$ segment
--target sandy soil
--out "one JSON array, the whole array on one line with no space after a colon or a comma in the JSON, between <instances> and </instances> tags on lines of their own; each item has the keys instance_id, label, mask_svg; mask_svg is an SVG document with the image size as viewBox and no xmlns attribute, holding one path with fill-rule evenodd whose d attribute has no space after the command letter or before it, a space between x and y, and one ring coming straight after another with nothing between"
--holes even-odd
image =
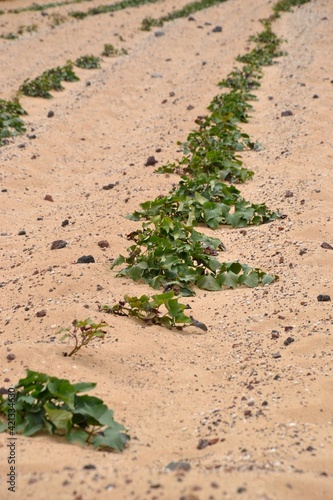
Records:
<instances>
[{"instance_id":1,"label":"sandy soil","mask_svg":"<svg viewBox=\"0 0 333 500\"><path fill-rule=\"evenodd\" d=\"M246 53L249 35L262 31L259 20L271 14L272 1L264 0L231 0L193 15L196 21L182 19L164 24L162 37L139 29L144 16L158 17L187 2L170 0L79 20L73 19L51 28L51 14L87 9L102 2L95 1L47 10L49 17L32 12L0 15L0 33L16 32L20 25L38 24L37 33L26 33L16 40L0 40L0 98L9 99L24 80L87 53L100 54L106 42L128 50L128 56L104 59L100 70L77 70L81 81L67 84L51 101L24 97L20 100L27 112L27 134L11 140L0 151L1 200L0 323L1 361L1 386L7 387L25 375L26 367L73 381L97 381L94 393L115 410L115 419L125 425L133 439L122 455L83 449L49 436L17 439L17 498L120 499L333 499L332 302L318 302L318 294L333 295L333 250L321 247L323 242L333 245L332 124L333 109L332 26L333 4L330 0L315 0L282 16L274 25L274 32L285 38L288 55L266 70L252 119L244 129L262 144L261 150L242 154L245 165L255 171L255 179L240 187L245 198L280 211L288 217L265 226L231 230L222 226L218 231L202 230L220 237L227 247L226 260L236 259L280 276L279 282L266 287L215 292L198 291L195 297L184 300L191 305L194 316L208 325L208 333L193 330L185 334L141 325L130 319L106 316L98 312L98 303L113 304L127 294L153 293L146 285L119 278L110 269L111 260L127 250L126 234L139 225L123 217L141 203L168 191L178 177L153 174L154 168L143 166L148 156L155 155L160 165L180 157L178 142L184 140L219 89L215 85L233 69L236 55ZM109 322L108 335L69 359L62 354L68 347L60 343L54 332L86 317ZM6 435L0 435L0 498L9 498L4 477L7 472ZM165 471L167 463L186 461L191 470ZM31 5L28 0L1 1L1 9ZM217 443L200 450L196 448L200 439L219 438ZM80 255L94 255L95 264L76 264ZM51 251L51 243L62 238L68 247ZM97 243L105 238L111 245L103 251ZM222 34L211 31L217 24L223 27ZM118 183L112 190L102 190L108 183ZM279 338L272 339L272 329L279 331ZM292 110L292 116L280 116L285 110ZM289 336L295 340L287 346L283 343ZM35 316L41 310L47 311L44 317ZM50 194L54 202L43 199Z\"/></svg>"}]
</instances>

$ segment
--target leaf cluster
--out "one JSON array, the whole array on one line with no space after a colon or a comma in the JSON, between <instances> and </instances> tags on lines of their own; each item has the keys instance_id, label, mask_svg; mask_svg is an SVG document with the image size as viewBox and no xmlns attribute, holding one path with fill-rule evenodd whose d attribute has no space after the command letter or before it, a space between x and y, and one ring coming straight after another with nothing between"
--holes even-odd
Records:
<instances>
[{"instance_id":1,"label":"leaf cluster","mask_svg":"<svg viewBox=\"0 0 333 500\"><path fill-rule=\"evenodd\" d=\"M74 347L70 353L65 355L70 357L71 356L79 351L83 347L88 345L93 339L98 338L104 338L106 331L103 329L108 326L105 322L95 323L89 318L82 321L74 320L71 326L67 328L59 330L58 334L63 334L61 341L65 341L68 337L74 341Z\"/></svg>"},{"instance_id":2,"label":"leaf cluster","mask_svg":"<svg viewBox=\"0 0 333 500\"><path fill-rule=\"evenodd\" d=\"M243 167L238 153L246 149L254 149L256 144L251 141L248 135L242 132L238 124L240 122L247 122L249 117L248 112L252 107L247 101L245 92L234 88L231 92L218 95L214 98L208 108L211 113L207 116L200 116L195 120L200 129L192 131L188 136L186 142L178 144L182 146L184 156L174 164L168 164L164 167L158 168L157 173L168 173L173 172L195 176L203 172L217 174L222 180L244 182L253 176L253 172Z\"/></svg>"},{"instance_id":3,"label":"leaf cluster","mask_svg":"<svg viewBox=\"0 0 333 500\"><path fill-rule=\"evenodd\" d=\"M127 54L127 50L123 48L119 50L120 49L115 48L112 44L105 44L104 47L104 49L101 55L107 57L115 57L121 55L125 55Z\"/></svg>"},{"instance_id":4,"label":"leaf cluster","mask_svg":"<svg viewBox=\"0 0 333 500\"><path fill-rule=\"evenodd\" d=\"M263 23L265 27L264 31L255 36L251 36L249 39L250 42L255 42L256 46L248 53L242 56L238 56L236 60L256 69L259 67L272 65L275 59L284 55L286 53L280 50L280 48L282 41L272 30L270 21L264 19Z\"/></svg>"},{"instance_id":5,"label":"leaf cluster","mask_svg":"<svg viewBox=\"0 0 333 500\"><path fill-rule=\"evenodd\" d=\"M299 6L309 2L311 0L279 0L273 7L274 16L272 17L275 19L279 16L280 12L290 12L293 6L294 7Z\"/></svg>"},{"instance_id":6,"label":"leaf cluster","mask_svg":"<svg viewBox=\"0 0 333 500\"><path fill-rule=\"evenodd\" d=\"M77 4L82 3L88 1L92 1L90 0L63 0L65 1L55 2L51 2L44 4L39 4L33 3L32 5L25 7L13 9L8 10L8 13L14 13L16 14L27 11L43 11L51 8L63 6L73 4Z\"/></svg>"},{"instance_id":7,"label":"leaf cluster","mask_svg":"<svg viewBox=\"0 0 333 500\"><path fill-rule=\"evenodd\" d=\"M194 295L193 286L207 290L220 290L224 287L234 288L238 285L256 286L260 283L267 284L273 281L275 277L237 262L229 263L221 263L216 257L219 251L226 249L223 244L218 238L209 237L198 232L192 227L166 216L162 217L151 217L151 221L142 224L143 229L134 231L128 235L128 239L134 241L133 245L128 248L128 258L121 255L113 262L112 268L124 264L128 265L119 272L117 276L127 276L136 281L142 280L154 288L174 289L179 293L186 296Z\"/></svg>"},{"instance_id":8,"label":"leaf cluster","mask_svg":"<svg viewBox=\"0 0 333 500\"><path fill-rule=\"evenodd\" d=\"M79 77L73 72L73 64L69 61L65 66L53 68L54 69L47 70L34 80L26 79L19 89L24 95L32 97L53 98L49 91L61 91L65 88L60 83L64 81L69 82L79 81Z\"/></svg>"},{"instance_id":9,"label":"leaf cluster","mask_svg":"<svg viewBox=\"0 0 333 500\"><path fill-rule=\"evenodd\" d=\"M124 426L114 421L113 412L101 399L87 395L83 395L79 393L89 391L95 387L95 383L84 382L72 384L67 380L49 376L39 372L35 372L28 369L26 377L21 379L16 386L15 410L16 422L15 431L26 436L31 436L41 431L46 431L50 434L63 436L71 443L78 443L82 445L90 444L95 448L110 451L122 451L130 438L124 431ZM9 401L0 394L0 414L7 416L9 409ZM6 431L9 423L5 422L0 427L0 432Z\"/></svg>"},{"instance_id":10,"label":"leaf cluster","mask_svg":"<svg viewBox=\"0 0 333 500\"><path fill-rule=\"evenodd\" d=\"M151 27L159 27L163 26L164 22L168 22L175 19L188 16L194 13L213 6L226 1L227 0L200 0L186 4L182 9L174 10L168 14L159 18L155 18L149 17L144 18L141 25L141 29L145 31L150 31Z\"/></svg>"},{"instance_id":11,"label":"leaf cluster","mask_svg":"<svg viewBox=\"0 0 333 500\"><path fill-rule=\"evenodd\" d=\"M38 25L34 23L35 24L27 25L21 25L17 31L18 35L23 35L21 34L28 33L37 32L38 30Z\"/></svg>"},{"instance_id":12,"label":"leaf cluster","mask_svg":"<svg viewBox=\"0 0 333 500\"><path fill-rule=\"evenodd\" d=\"M0 146L6 143L2 140L4 139L13 136L19 135L25 132L26 130L24 123L20 117L27 114L25 110L21 106L18 100L16 99L9 101L4 100L0 99Z\"/></svg>"},{"instance_id":13,"label":"leaf cluster","mask_svg":"<svg viewBox=\"0 0 333 500\"><path fill-rule=\"evenodd\" d=\"M100 307L100 311L121 316L135 317L147 324L161 325L169 329L175 328L181 330L186 326L194 325L194 320L190 317L184 314L184 310L188 307L186 305L179 303L178 299L174 296L174 291L171 290L161 294L153 295L151 298L146 295L139 297L132 297L125 295L123 299L113 306L104 305ZM164 315L160 309L162 305L166 311Z\"/></svg>"},{"instance_id":14,"label":"leaf cluster","mask_svg":"<svg viewBox=\"0 0 333 500\"><path fill-rule=\"evenodd\" d=\"M249 225L259 225L276 219L280 216L267 208L265 204L255 204L248 202L241 197L240 192L234 185L228 185L224 183L215 175L208 175L203 173L192 179L184 176L177 187L167 196L157 198L140 204L141 209L126 217L132 220L148 219L158 215L167 216L193 226L203 223L212 229L217 229L219 225L224 224L234 227L245 227Z\"/></svg>"},{"instance_id":15,"label":"leaf cluster","mask_svg":"<svg viewBox=\"0 0 333 500\"><path fill-rule=\"evenodd\" d=\"M85 55L76 59L75 63L74 64L78 67L85 69L97 69L101 68L100 63L101 59L99 57L92 55Z\"/></svg>"},{"instance_id":16,"label":"leaf cluster","mask_svg":"<svg viewBox=\"0 0 333 500\"><path fill-rule=\"evenodd\" d=\"M69 15L79 20L85 19L86 17L96 15L108 13L128 8L140 6L141 5L155 3L160 0L124 0L108 5L102 5L92 8L85 12L83 11L78 11L70 12Z\"/></svg>"}]
</instances>

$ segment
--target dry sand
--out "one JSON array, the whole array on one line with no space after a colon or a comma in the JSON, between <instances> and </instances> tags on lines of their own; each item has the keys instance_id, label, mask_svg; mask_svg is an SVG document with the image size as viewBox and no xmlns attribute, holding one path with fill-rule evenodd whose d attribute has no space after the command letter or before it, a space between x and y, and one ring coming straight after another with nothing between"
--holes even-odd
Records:
<instances>
[{"instance_id":1,"label":"dry sand","mask_svg":"<svg viewBox=\"0 0 333 500\"><path fill-rule=\"evenodd\" d=\"M191 305L195 317L208 325L208 333L192 330L185 334L141 325L130 319L107 316L98 312L98 303L113 304L127 294L153 293L149 287L120 278L110 268L110 261L129 247L125 235L140 225L123 217L138 207L139 203L167 193L178 177L153 174L154 168L143 166L148 156L155 155L160 165L180 157L178 142L184 140L219 89L215 85L233 69L236 55L246 53L249 36L262 30L259 20L271 14L271 0L231 0L193 15L196 21L181 19L165 24L163 37L139 29L144 16L158 17L187 2L170 0L79 20L72 19L52 28L50 14L90 8L101 3L96 1L47 10L49 17L33 12L0 15L0 33L16 32L20 25L38 24L38 32L0 42L0 98L9 99L24 80L87 53L100 54L106 42L128 50L128 56L104 59L100 70L77 70L81 81L69 84L51 100L22 97L21 102L26 111L27 134L11 140L0 151L1 198L0 325L1 359L1 387L17 383L27 368L74 381L97 381L93 394L103 399L115 412L115 419L125 425L133 439L122 454L100 452L69 444L53 436L17 437L17 498L24 499L217 499L333 499L332 302L317 302L318 294L333 294L333 250L321 248L323 241L333 245L332 127L333 105L333 1L314 0L282 16L274 25L274 31L287 40L287 55L265 71L252 119L243 129L262 144L262 150L241 154L245 165L256 172L253 180L240 187L245 198L286 214L285 219L244 231L222 227L216 231L204 230L221 238L227 248L226 261L237 260L279 275L279 281L267 287L214 292L197 291L197 296L183 300ZM109 322L108 335L70 359L62 355L69 347L60 343L54 332L86 317ZM0 435L0 498L12 498L6 488L6 434ZM166 472L165 466L173 461L189 462L190 471ZM1 1L2 10L31 4L28 0ZM218 438L218 442L201 450L196 448L200 439ZM94 255L95 264L75 264L80 255ZM62 239L68 242L67 248L51 250L52 241ZM108 239L110 247L102 251L97 242ZM111 191L101 189L109 183L118 183ZM222 33L211 32L217 24L223 27ZM289 346L283 345L288 336L295 340ZM271 330L279 331L279 338L273 340ZM280 116L285 110L292 110L292 116ZM43 309L47 316L35 317ZM43 200L51 194L53 202Z\"/></svg>"}]
</instances>

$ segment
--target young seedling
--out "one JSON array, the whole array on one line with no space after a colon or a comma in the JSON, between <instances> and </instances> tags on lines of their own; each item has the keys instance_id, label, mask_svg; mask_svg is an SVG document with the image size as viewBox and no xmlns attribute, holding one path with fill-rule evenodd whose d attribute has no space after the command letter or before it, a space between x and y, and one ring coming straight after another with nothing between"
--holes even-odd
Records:
<instances>
[{"instance_id":1,"label":"young seedling","mask_svg":"<svg viewBox=\"0 0 333 500\"><path fill-rule=\"evenodd\" d=\"M66 379L61 379L27 369L27 376L21 379L15 387L7 391L3 389L0 394L0 416L4 418L0 420L0 432L21 433L26 436L32 436L42 431L46 431L52 435L64 436L70 443L77 443L83 446L90 445L97 449L108 451L122 451L131 438L126 433L123 425L116 422L113 417L113 412L100 398L79 394L95 388L96 383L84 382L72 384ZM15 413L15 423L11 416ZM13 412L13 403L16 407ZM7 398L3 397L7 392Z\"/></svg>"},{"instance_id":2,"label":"young seedling","mask_svg":"<svg viewBox=\"0 0 333 500\"><path fill-rule=\"evenodd\" d=\"M0 146L6 144L6 139L12 136L23 134L26 130L23 120L22 120L20 116L27 115L26 111L22 108L17 97L11 101L8 101L0 99Z\"/></svg>"},{"instance_id":3,"label":"young seedling","mask_svg":"<svg viewBox=\"0 0 333 500\"><path fill-rule=\"evenodd\" d=\"M76 58L75 64L76 66L84 69L97 69L101 68L100 63L101 59L98 57L91 55L84 55L86 56L82 56L77 59Z\"/></svg>"},{"instance_id":4,"label":"young seedling","mask_svg":"<svg viewBox=\"0 0 333 500\"><path fill-rule=\"evenodd\" d=\"M61 83L62 81L73 82L80 80L73 70L73 65L69 60L66 65L62 67L57 67L43 72L42 75L33 80L26 79L19 89L20 92L27 96L34 97L40 97L49 99L53 97L50 93L51 90L62 91L64 88Z\"/></svg>"},{"instance_id":5,"label":"young seedling","mask_svg":"<svg viewBox=\"0 0 333 500\"><path fill-rule=\"evenodd\" d=\"M103 329L108 326L106 322L95 323L89 318L83 321L74 320L71 326L67 328L59 330L58 334L63 334L61 341L65 341L68 337L69 338L74 341L74 347L70 353L64 353L64 355L70 357L78 352L82 347L87 346L90 342L96 338L103 338L107 332Z\"/></svg>"},{"instance_id":6,"label":"young seedling","mask_svg":"<svg viewBox=\"0 0 333 500\"><path fill-rule=\"evenodd\" d=\"M132 297L125 295L123 300L112 306L104 305L100 307L100 311L121 316L135 317L147 324L161 325L169 329L175 328L182 331L186 326L195 326L207 332L206 325L184 314L184 310L188 308L186 305L179 303L178 299L174 296L174 291L169 291L162 294L154 295L150 298L146 295L139 297ZM160 309L161 305L165 310L164 314Z\"/></svg>"},{"instance_id":7,"label":"young seedling","mask_svg":"<svg viewBox=\"0 0 333 500\"><path fill-rule=\"evenodd\" d=\"M225 2L227 0L201 0L197 1L194 1L187 4L182 8L178 10L174 10L170 13L166 15L156 19L150 17L146 17L142 22L141 29L146 31L150 31L151 27L156 26L163 26L163 23L179 18L189 16L194 13L213 6L217 4Z\"/></svg>"},{"instance_id":8,"label":"young seedling","mask_svg":"<svg viewBox=\"0 0 333 500\"><path fill-rule=\"evenodd\" d=\"M112 44L105 44L104 47L104 49L101 55L107 57L114 57L127 54L127 50L123 48L119 50L120 49L116 49Z\"/></svg>"}]
</instances>

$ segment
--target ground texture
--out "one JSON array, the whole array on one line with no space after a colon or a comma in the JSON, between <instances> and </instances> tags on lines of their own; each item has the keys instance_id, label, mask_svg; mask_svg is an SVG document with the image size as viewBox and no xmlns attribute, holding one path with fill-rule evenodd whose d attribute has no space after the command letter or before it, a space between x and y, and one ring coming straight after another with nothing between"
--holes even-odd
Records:
<instances>
[{"instance_id":1,"label":"ground texture","mask_svg":"<svg viewBox=\"0 0 333 500\"><path fill-rule=\"evenodd\" d=\"M0 34L16 33L20 26L38 25L37 32L25 32L15 40L0 40L0 99L10 99L24 81L85 54L100 54L106 42L127 50L127 55L104 59L99 70L76 69L81 81L68 84L50 100L22 97L20 102L26 111L27 134L10 139L0 150L0 246L0 303L1 387L17 383L27 368L76 381L98 382L94 393L114 409L116 420L124 424L132 438L129 447L121 454L107 453L68 444L53 436L19 437L17 444L17 498L128 499L331 499L333 489L332 302L317 301L318 294L333 295L333 216L332 149L333 83L333 5L331 0L314 0L281 16L274 24L274 31L288 41L283 45L288 54L266 69L251 120L243 129L262 144L260 150L242 153L243 164L256 172L253 179L240 187L246 200L265 203L288 217L263 226L203 232L219 237L227 247L226 261L237 260L279 275L279 281L266 287L209 292L198 290L196 296L186 299L196 318L208 326L207 334L193 329L183 333L145 326L127 318L111 317L98 312L98 304L113 304L124 296L153 292L146 285L119 278L110 269L111 261L128 248L127 234L139 226L123 217L142 202L168 192L179 177L154 174L153 166L144 166L148 157L154 155L160 165L180 157L178 141L184 141L218 91L216 84L234 68L236 56L249 50L248 37L263 30L259 20L271 14L272 3L267 0L232 0L172 22L146 33L139 28L145 16L160 17L187 2L170 0L79 20L62 16L99 5L97 0L35 12L7 13L8 8L30 6L28 0L1 1ZM109 322L108 335L70 359L62 354L70 347L61 343L56 331L88 316ZM4 476L7 472L6 434L0 435L0 498L9 498ZM170 461L188 463L187 469L165 470ZM76 264L78 257L92 254L96 263ZM66 248L50 250L54 240L66 240ZM208 440L211 444L198 450L199 440ZM102 249L97 242L107 240L110 247ZM222 32L212 30L222 25Z\"/></svg>"}]
</instances>

